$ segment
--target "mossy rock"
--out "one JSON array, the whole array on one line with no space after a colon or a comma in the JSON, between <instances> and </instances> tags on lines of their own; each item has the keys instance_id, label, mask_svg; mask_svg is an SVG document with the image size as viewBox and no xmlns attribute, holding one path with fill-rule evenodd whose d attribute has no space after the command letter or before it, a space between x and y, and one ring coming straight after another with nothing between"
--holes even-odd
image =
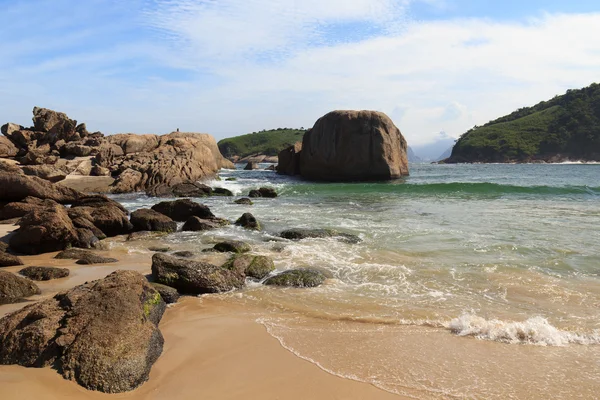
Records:
<instances>
[{"instance_id":1,"label":"mossy rock","mask_svg":"<svg viewBox=\"0 0 600 400\"><path fill-rule=\"evenodd\" d=\"M244 253L248 252L252 249L247 243L240 241L231 240L227 240L216 244L213 249L218 252L223 252Z\"/></svg>"},{"instance_id":2,"label":"mossy rock","mask_svg":"<svg viewBox=\"0 0 600 400\"><path fill-rule=\"evenodd\" d=\"M265 285L287 287L297 287L299 288L316 287L322 284L327 279L324 273L316 269L307 268L299 269L285 271L268 279L264 283Z\"/></svg>"},{"instance_id":3,"label":"mossy rock","mask_svg":"<svg viewBox=\"0 0 600 400\"><path fill-rule=\"evenodd\" d=\"M239 254L231 257L223 266L223 268L236 271L243 273L246 277L250 277L259 280L263 279L271 272L275 270L275 266L273 260L266 256L247 254Z\"/></svg>"},{"instance_id":4,"label":"mossy rock","mask_svg":"<svg viewBox=\"0 0 600 400\"><path fill-rule=\"evenodd\" d=\"M237 178L233 177L228 177L230 178L226 178L225 181L237 181Z\"/></svg>"},{"instance_id":5,"label":"mossy rock","mask_svg":"<svg viewBox=\"0 0 600 400\"><path fill-rule=\"evenodd\" d=\"M179 293L176 289L169 286L158 283L151 282L151 285L160 295L164 302L168 304L176 303L180 297Z\"/></svg>"},{"instance_id":6,"label":"mossy rock","mask_svg":"<svg viewBox=\"0 0 600 400\"><path fill-rule=\"evenodd\" d=\"M257 219L250 213L244 213L237 221L236 219L235 225L240 226L246 229L259 231L261 230L261 226Z\"/></svg>"}]
</instances>

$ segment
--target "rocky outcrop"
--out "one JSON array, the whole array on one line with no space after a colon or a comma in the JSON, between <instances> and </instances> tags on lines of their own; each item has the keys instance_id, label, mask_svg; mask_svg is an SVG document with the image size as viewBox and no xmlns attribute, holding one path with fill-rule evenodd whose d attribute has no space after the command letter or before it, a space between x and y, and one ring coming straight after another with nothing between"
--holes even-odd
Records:
<instances>
[{"instance_id":1,"label":"rocky outcrop","mask_svg":"<svg viewBox=\"0 0 600 400\"><path fill-rule=\"evenodd\" d=\"M179 293L188 294L221 293L240 288L244 285L244 276L233 271L207 263L187 260L166 255L159 253L155 253L152 259L152 274L154 281L177 289Z\"/></svg>"},{"instance_id":2,"label":"rocky outcrop","mask_svg":"<svg viewBox=\"0 0 600 400\"><path fill-rule=\"evenodd\" d=\"M276 168L278 173L292 176L300 174L300 156L302 149L302 142L298 142L293 145L279 152L278 159L278 164Z\"/></svg>"},{"instance_id":3,"label":"rocky outcrop","mask_svg":"<svg viewBox=\"0 0 600 400\"><path fill-rule=\"evenodd\" d=\"M19 153L19 149L6 137L2 136L1 138L0 136L0 157L6 158L11 157L15 157Z\"/></svg>"},{"instance_id":4,"label":"rocky outcrop","mask_svg":"<svg viewBox=\"0 0 600 400\"><path fill-rule=\"evenodd\" d=\"M82 194L70 188L54 185L50 182L34 176L30 177L23 175L0 172L0 202L17 202L29 197L35 197L41 199L50 199L62 204L74 203Z\"/></svg>"},{"instance_id":5,"label":"rocky outcrop","mask_svg":"<svg viewBox=\"0 0 600 400\"><path fill-rule=\"evenodd\" d=\"M151 367L161 354L164 340L158 328L158 324L165 310L165 305L159 293L138 273L131 271L118 271L101 280L88 283L59 294L50 299L34 304L8 315L0 320L0 364L16 364L28 367L39 367L52 366L66 379L73 380L85 388L110 393L117 393L133 390L147 380Z\"/></svg>"},{"instance_id":6,"label":"rocky outcrop","mask_svg":"<svg viewBox=\"0 0 600 400\"><path fill-rule=\"evenodd\" d=\"M151 209L138 209L132 213L130 221L136 231L146 231L175 232L177 229L177 223L167 216Z\"/></svg>"},{"instance_id":7,"label":"rocky outcrop","mask_svg":"<svg viewBox=\"0 0 600 400\"><path fill-rule=\"evenodd\" d=\"M321 271L314 269L307 268L305 269L298 269L285 271L279 274L269 278L264 283L265 285L289 287L297 287L301 288L310 287L315 287L321 285L326 280L326 276Z\"/></svg>"},{"instance_id":8,"label":"rocky outcrop","mask_svg":"<svg viewBox=\"0 0 600 400\"><path fill-rule=\"evenodd\" d=\"M213 195L213 189L206 185L196 182L185 182L187 183L182 183L171 186L163 185L158 185L151 188L146 191L149 196L160 197L204 197Z\"/></svg>"},{"instance_id":9,"label":"rocky outcrop","mask_svg":"<svg viewBox=\"0 0 600 400\"><path fill-rule=\"evenodd\" d=\"M23 298L42 293L35 283L30 280L5 271L0 271L0 304L7 304L22 301ZM0 364L2 364L2 353L5 346L1 332L2 330L2 320L0 320L0 343L3 343L0 347Z\"/></svg>"},{"instance_id":10,"label":"rocky outcrop","mask_svg":"<svg viewBox=\"0 0 600 400\"><path fill-rule=\"evenodd\" d=\"M301 240L311 238L335 238L341 241L352 244L360 243L362 240L358 236L342 232L332 229L316 229L294 228L280 232L280 237L291 240Z\"/></svg>"},{"instance_id":11,"label":"rocky outcrop","mask_svg":"<svg viewBox=\"0 0 600 400\"><path fill-rule=\"evenodd\" d=\"M357 181L386 180L393 179L408 175L407 144L399 130L384 113L372 111L333 111L320 118L310 130L304 135L300 155L300 174L304 179L327 181Z\"/></svg>"},{"instance_id":12,"label":"rocky outcrop","mask_svg":"<svg viewBox=\"0 0 600 400\"><path fill-rule=\"evenodd\" d=\"M153 206L151 209L167 216L175 221L182 222L187 221L190 217L195 216L204 219L215 219L214 215L207 206L192 201L188 199L180 199L182 200L168 201L159 203Z\"/></svg>"},{"instance_id":13,"label":"rocky outcrop","mask_svg":"<svg viewBox=\"0 0 600 400\"><path fill-rule=\"evenodd\" d=\"M4 220L8 219L19 218L34 210L42 209L53 206L59 204L52 200L42 200L38 198L34 197L25 197L22 201L9 203L0 209L0 220Z\"/></svg>"},{"instance_id":14,"label":"rocky outcrop","mask_svg":"<svg viewBox=\"0 0 600 400\"><path fill-rule=\"evenodd\" d=\"M240 226L246 229L253 230L261 230L261 226L257 219L250 213L244 213L237 221L236 219L235 225Z\"/></svg>"},{"instance_id":15,"label":"rocky outcrop","mask_svg":"<svg viewBox=\"0 0 600 400\"><path fill-rule=\"evenodd\" d=\"M255 279L260 280L264 279L270 273L275 270L275 266L273 260L266 256L247 254L236 254L229 259L222 267Z\"/></svg>"},{"instance_id":16,"label":"rocky outcrop","mask_svg":"<svg viewBox=\"0 0 600 400\"><path fill-rule=\"evenodd\" d=\"M139 190L139 185L143 177L142 173L138 171L131 168L128 168L121 172L117 179L114 183L111 191L116 194L133 192Z\"/></svg>"},{"instance_id":17,"label":"rocky outcrop","mask_svg":"<svg viewBox=\"0 0 600 400\"><path fill-rule=\"evenodd\" d=\"M19 273L24 276L35 281L45 281L55 279L63 278L69 276L70 270L65 268L47 267L30 266L20 270Z\"/></svg>"}]
</instances>

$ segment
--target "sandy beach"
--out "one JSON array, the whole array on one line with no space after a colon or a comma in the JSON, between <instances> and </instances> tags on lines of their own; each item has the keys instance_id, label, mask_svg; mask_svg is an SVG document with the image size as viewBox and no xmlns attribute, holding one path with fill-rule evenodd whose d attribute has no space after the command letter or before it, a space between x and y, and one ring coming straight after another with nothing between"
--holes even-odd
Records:
<instances>
[{"instance_id":1,"label":"sandy beach","mask_svg":"<svg viewBox=\"0 0 600 400\"><path fill-rule=\"evenodd\" d=\"M160 324L165 340L164 352L151 370L150 380L133 392L111 395L86 390L75 383L64 379L51 368L36 369L17 366L0 366L0 399L95 399L108 398L131 399L196 399L200 396L207 399L384 399L401 398L368 384L345 379L329 374L315 365L296 356L281 346L278 341L267 333L265 327L256 322L251 312L215 297L184 297L176 304L168 308ZM150 253L124 252L122 248L101 253L120 259L118 263L99 266L81 266L74 264L74 260L57 260L53 258L56 253L21 257L26 265L57 266L70 268L71 277L45 282L38 282L43 294L31 299L39 300L87 281L104 277L115 270L130 269L145 274L150 273ZM0 306L0 317L6 314L31 303L20 303ZM4 236L17 227L4 225L0 234ZM12 273L20 270L23 266L4 268Z\"/></svg>"}]
</instances>

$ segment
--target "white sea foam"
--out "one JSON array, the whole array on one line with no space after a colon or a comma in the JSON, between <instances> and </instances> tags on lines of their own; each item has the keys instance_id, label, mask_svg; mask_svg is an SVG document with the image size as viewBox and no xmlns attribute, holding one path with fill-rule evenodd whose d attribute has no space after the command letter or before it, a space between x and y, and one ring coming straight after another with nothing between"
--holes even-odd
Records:
<instances>
[{"instance_id":1,"label":"white sea foam","mask_svg":"<svg viewBox=\"0 0 600 400\"><path fill-rule=\"evenodd\" d=\"M454 319L448 323L447 328L459 336L471 336L485 340L490 340L512 344L530 344L544 346L565 346L571 344L578 344L585 345L600 344L600 332L597 331L590 334L583 334L562 330L550 324L547 319L540 316L532 317L523 322L509 321L505 321L494 319L490 320L471 314L464 314L459 317Z\"/></svg>"}]
</instances>

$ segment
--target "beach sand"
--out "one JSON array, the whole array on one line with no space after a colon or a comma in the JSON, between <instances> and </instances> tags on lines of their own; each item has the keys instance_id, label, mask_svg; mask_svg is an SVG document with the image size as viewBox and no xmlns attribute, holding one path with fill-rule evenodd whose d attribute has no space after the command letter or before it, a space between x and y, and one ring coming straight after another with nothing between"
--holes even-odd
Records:
<instances>
[{"instance_id":1,"label":"beach sand","mask_svg":"<svg viewBox=\"0 0 600 400\"><path fill-rule=\"evenodd\" d=\"M317 366L296 356L282 347L242 305L233 305L214 296L183 297L180 302L168 308L160 324L165 340L164 352L151 370L149 381L133 392L111 395L86 390L75 383L66 380L51 368L34 369L17 366L0 366L0 399L37 399L99 399L103 398L132 399L330 399L396 399L401 398L370 385L338 377L324 371ZM26 265L68 267L71 271L71 277L38 283L43 293L34 300L47 298L58 292L90 280L101 278L116 270L129 269L145 274L150 273L151 253L128 252L119 248L102 253L120 259L118 263L99 266L77 266L73 260L57 260L53 258L56 253L22 257ZM25 306L30 302L0 306L0 316ZM15 226L1 226L0 236L7 235ZM18 272L23 266L3 268L8 271Z\"/></svg>"}]
</instances>

